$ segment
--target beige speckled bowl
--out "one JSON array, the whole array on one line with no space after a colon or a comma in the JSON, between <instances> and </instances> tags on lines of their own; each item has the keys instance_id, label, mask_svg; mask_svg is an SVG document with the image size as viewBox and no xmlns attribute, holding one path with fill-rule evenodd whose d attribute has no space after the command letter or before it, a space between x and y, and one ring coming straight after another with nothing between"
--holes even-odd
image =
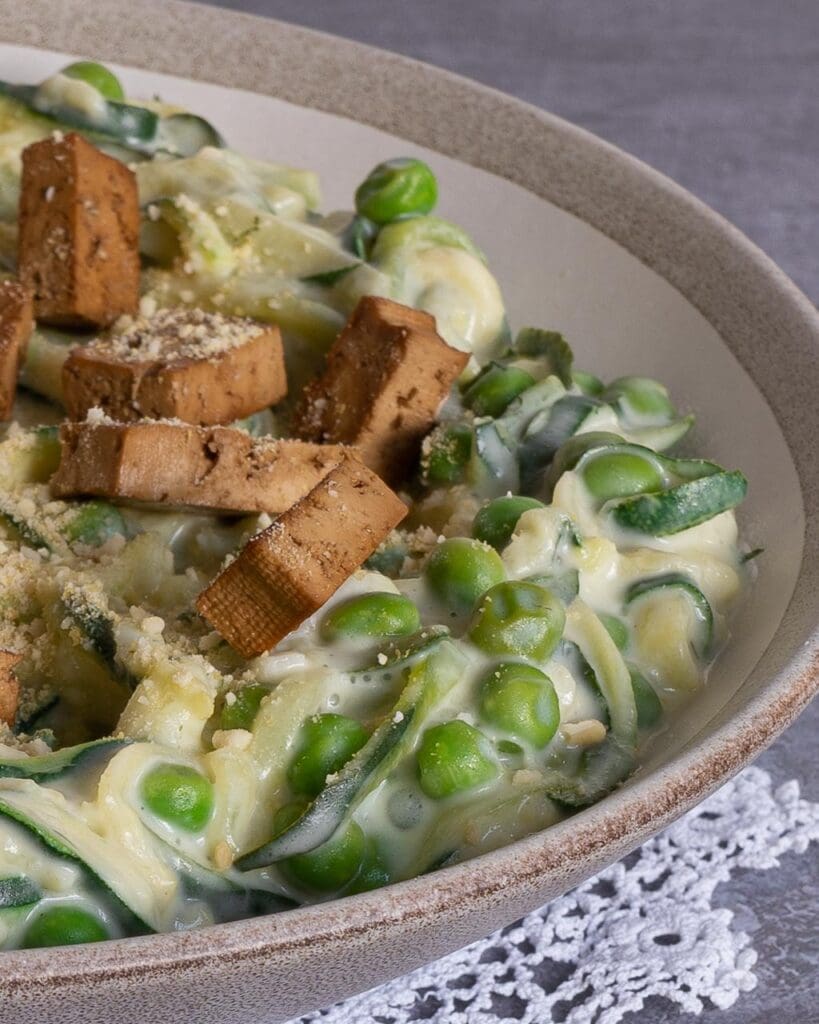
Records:
<instances>
[{"instance_id":1,"label":"beige speckled bowl","mask_svg":"<svg viewBox=\"0 0 819 1024\"><path fill-rule=\"evenodd\" d=\"M53 1023L150 1022L184 1018L202 1024L283 1020L406 971L511 921L626 853L725 781L789 724L817 688L819 600L819 465L815 447L819 429L819 317L816 310L765 256L721 218L662 176L586 133L511 98L405 59L280 24L179 3L114 0L0 0L0 37L18 46L0 47L3 79L35 80L63 63L57 55L19 47L48 48L120 63L129 90L176 99L210 116L239 148L322 170L330 206L347 204L356 181L379 159L406 152L424 154L440 175L444 214L463 223L487 251L506 293L513 323L537 322L566 331L584 365L604 375L643 371L669 382L678 401L701 412L694 444L720 460L745 469L752 488L741 518L747 539L766 548L757 584L736 618L733 642L713 672L707 689L672 729L641 771L619 791L565 823L478 860L381 891L284 914L185 934L154 936L88 947L4 954L0 960L0 1020L19 1021L29 1014Z\"/></svg>"}]
</instances>

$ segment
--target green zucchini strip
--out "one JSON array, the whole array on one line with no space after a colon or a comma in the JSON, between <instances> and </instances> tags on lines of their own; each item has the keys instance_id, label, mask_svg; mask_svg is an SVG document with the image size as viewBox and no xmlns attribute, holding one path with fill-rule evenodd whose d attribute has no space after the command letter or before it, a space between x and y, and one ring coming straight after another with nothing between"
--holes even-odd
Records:
<instances>
[{"instance_id":1,"label":"green zucchini strip","mask_svg":"<svg viewBox=\"0 0 819 1024\"><path fill-rule=\"evenodd\" d=\"M69 584L64 588L62 599L68 615L85 637L91 650L99 657L111 675L113 679L130 690L135 689L139 682L122 663L118 655L115 627L116 621L112 613L91 597L79 585Z\"/></svg>"},{"instance_id":2,"label":"green zucchini strip","mask_svg":"<svg viewBox=\"0 0 819 1024\"><path fill-rule=\"evenodd\" d=\"M739 504L747 494L747 480L740 471L727 472L720 471L655 494L642 494L607 503L605 510L617 525L626 530L657 536L666 536L675 534L703 523Z\"/></svg>"},{"instance_id":3,"label":"green zucchini strip","mask_svg":"<svg viewBox=\"0 0 819 1024\"><path fill-rule=\"evenodd\" d=\"M518 333L513 347L516 354L531 357L545 358L549 365L549 373L557 377L566 388L572 385L572 370L574 355L570 346L559 332L530 327L524 327Z\"/></svg>"},{"instance_id":4,"label":"green zucchini strip","mask_svg":"<svg viewBox=\"0 0 819 1024\"><path fill-rule=\"evenodd\" d=\"M599 691L607 707L610 730L604 742L584 752L577 773L570 776L561 768L545 767L543 787L548 796L562 804L574 807L587 806L602 798L624 779L634 767L637 732L637 711L629 668L601 621L585 603L576 599L568 608L565 635L568 642L575 644L594 673Z\"/></svg>"},{"instance_id":5,"label":"green zucchini strip","mask_svg":"<svg viewBox=\"0 0 819 1024\"><path fill-rule=\"evenodd\" d=\"M53 780L79 769L83 769L106 756L111 756L132 741L124 739L101 739L59 750L46 755L0 759L0 778L28 779L38 781L48 781Z\"/></svg>"},{"instance_id":6,"label":"green zucchini strip","mask_svg":"<svg viewBox=\"0 0 819 1024\"><path fill-rule=\"evenodd\" d=\"M144 934L155 930L146 920L148 914L139 914L131 904L143 901L149 910L151 900L144 890L140 899L133 899L139 887L130 873L119 864L111 862L107 867L103 866L111 854L104 839L93 832L70 811L61 794L41 787L31 780L6 779L0 787L0 815L21 825L53 853L79 864L92 882L104 892L121 919L124 931L129 934Z\"/></svg>"},{"instance_id":7,"label":"green zucchini strip","mask_svg":"<svg viewBox=\"0 0 819 1024\"><path fill-rule=\"evenodd\" d=\"M612 735L626 749L632 748L636 742L637 730L637 714L629 669L616 645L598 616L581 600L574 600L567 610L565 638L576 644L594 672L601 693L608 709Z\"/></svg>"},{"instance_id":8,"label":"green zucchini strip","mask_svg":"<svg viewBox=\"0 0 819 1024\"><path fill-rule=\"evenodd\" d=\"M224 141L216 129L201 116L185 113L163 117L145 107L101 98L100 104L105 116L100 117L68 104L58 103L43 95L38 85L15 84L0 80L0 95L5 95L22 103L31 110L52 119L65 127L77 129L89 135L92 139L110 140L127 149L148 156L161 152L177 156L192 156L205 145L223 147Z\"/></svg>"},{"instance_id":9,"label":"green zucchini strip","mask_svg":"<svg viewBox=\"0 0 819 1024\"><path fill-rule=\"evenodd\" d=\"M264 845L241 858L237 863L238 868L245 871L267 866L292 855L312 850L330 838L338 828L352 804L366 791L371 792L394 762L393 751L407 749L403 739L417 734L418 720L423 720L430 705L436 702L459 678L464 659L454 646L447 644L411 671L409 680L392 711L375 731L365 745L335 776L330 778L322 791L293 825Z\"/></svg>"},{"instance_id":10,"label":"green zucchini strip","mask_svg":"<svg viewBox=\"0 0 819 1024\"><path fill-rule=\"evenodd\" d=\"M701 640L696 644L698 656L705 659L713 646L714 632L714 615L711 605L700 589L685 575L678 573L669 573L636 582L629 587L625 599L626 605L630 605L649 595L655 595L660 591L672 588L683 592L690 600L701 631Z\"/></svg>"},{"instance_id":11,"label":"green zucchini strip","mask_svg":"<svg viewBox=\"0 0 819 1024\"><path fill-rule=\"evenodd\" d=\"M574 808L581 808L595 803L608 794L630 774L636 764L632 748L624 748L615 737L609 736L604 743L583 753L578 774L569 776L559 770L546 769L543 786L548 796L559 803Z\"/></svg>"},{"instance_id":12,"label":"green zucchini strip","mask_svg":"<svg viewBox=\"0 0 819 1024\"><path fill-rule=\"evenodd\" d=\"M42 897L42 892L31 880L23 876L15 876L0 879L0 910L19 908L36 904Z\"/></svg>"}]
</instances>

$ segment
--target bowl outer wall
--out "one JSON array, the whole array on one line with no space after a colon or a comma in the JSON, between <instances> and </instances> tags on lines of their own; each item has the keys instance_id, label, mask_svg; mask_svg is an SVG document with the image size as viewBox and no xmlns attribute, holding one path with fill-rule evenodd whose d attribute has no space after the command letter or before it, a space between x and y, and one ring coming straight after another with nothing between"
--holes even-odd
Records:
<instances>
[{"instance_id":1,"label":"bowl outer wall","mask_svg":"<svg viewBox=\"0 0 819 1024\"><path fill-rule=\"evenodd\" d=\"M778 635L746 682L699 737L668 764L566 823L474 862L365 896L184 935L156 936L89 948L4 954L0 967L0 1020L35 1007L50 1020L158 1020L182 1006L198 1021L282 1019L377 982L479 937L566 889L634 847L730 777L786 727L816 690L818 663L816 624L819 619L819 466L813 443L819 432L819 316L813 306L765 256L723 219L664 177L584 131L502 94L416 62L276 22L186 4L105 0L88 6L80 0L29 0L24 8L8 0L0 5L0 36L13 42L48 47L256 91L359 120L508 178L595 226L670 282L715 327L774 410L799 472L806 512L805 557L796 590ZM772 338L778 348L775 362L769 354Z\"/></svg>"}]
</instances>

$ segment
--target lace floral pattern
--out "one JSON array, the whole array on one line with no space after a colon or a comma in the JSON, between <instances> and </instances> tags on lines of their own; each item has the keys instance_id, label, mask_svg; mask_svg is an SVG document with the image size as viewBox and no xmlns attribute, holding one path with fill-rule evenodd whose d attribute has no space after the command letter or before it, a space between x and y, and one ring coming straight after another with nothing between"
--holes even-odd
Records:
<instances>
[{"instance_id":1,"label":"lace floral pattern","mask_svg":"<svg viewBox=\"0 0 819 1024\"><path fill-rule=\"evenodd\" d=\"M418 971L319 1013L302 1018L300 1024L405 1024L418 1021L446 1024L616 1024L628 1013L641 1009L649 997L661 995L690 1013L700 1013L707 1003L726 1009L757 984L753 969L757 958L748 933L732 928L732 911L711 905L715 889L740 868L763 870L775 867L785 852L804 852L811 841L819 839L819 805L802 800L795 780L775 788L767 772L752 766L694 810L625 859L516 924Z\"/></svg>"}]
</instances>

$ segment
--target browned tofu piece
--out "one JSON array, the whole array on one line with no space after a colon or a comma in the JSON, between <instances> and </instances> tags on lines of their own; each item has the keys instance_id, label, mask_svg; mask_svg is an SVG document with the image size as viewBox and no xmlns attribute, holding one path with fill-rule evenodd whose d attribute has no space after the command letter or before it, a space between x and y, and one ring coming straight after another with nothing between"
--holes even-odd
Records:
<instances>
[{"instance_id":1,"label":"browned tofu piece","mask_svg":"<svg viewBox=\"0 0 819 1024\"><path fill-rule=\"evenodd\" d=\"M52 493L59 498L85 496L214 510L236 514L266 513L278 515L310 492L344 457L346 450L338 446L321 446L301 441L254 438L240 430L222 427L204 428L185 424L150 421L122 425L101 418L99 422L67 423L61 429L61 463L51 482Z\"/></svg>"},{"instance_id":2,"label":"browned tofu piece","mask_svg":"<svg viewBox=\"0 0 819 1024\"><path fill-rule=\"evenodd\" d=\"M11 279L0 282L0 421L6 421L11 418L20 367L24 359L28 343L33 327L33 304L31 291L19 282Z\"/></svg>"},{"instance_id":3,"label":"browned tofu piece","mask_svg":"<svg viewBox=\"0 0 819 1024\"><path fill-rule=\"evenodd\" d=\"M288 393L283 348L279 327L262 325L251 320L192 309L162 310L150 318L140 317L119 330L72 351L63 368L63 396L70 419L83 420L90 409L98 407L114 419L122 421L169 418L202 425L229 423L277 403Z\"/></svg>"},{"instance_id":4,"label":"browned tofu piece","mask_svg":"<svg viewBox=\"0 0 819 1024\"><path fill-rule=\"evenodd\" d=\"M32 144L23 151L22 187L19 210L18 269L22 282L33 290L36 319L52 324L97 327L109 325L122 314L135 314L139 299L139 202L135 176L123 163L101 152L79 135L55 132L51 137Z\"/></svg>"},{"instance_id":5,"label":"browned tofu piece","mask_svg":"<svg viewBox=\"0 0 819 1024\"><path fill-rule=\"evenodd\" d=\"M354 445L365 463L387 481L398 482L409 473L418 455L421 441L434 424L436 413L470 357L446 344L437 333L433 316L380 297L363 297L328 354L325 373L306 387L295 420L295 433L306 440Z\"/></svg>"},{"instance_id":6,"label":"browned tofu piece","mask_svg":"<svg viewBox=\"0 0 819 1024\"><path fill-rule=\"evenodd\" d=\"M9 726L14 726L19 706L20 687L19 682L14 674L14 668L22 659L21 655L6 651L0 649L0 720Z\"/></svg>"},{"instance_id":7,"label":"browned tofu piece","mask_svg":"<svg viewBox=\"0 0 819 1024\"><path fill-rule=\"evenodd\" d=\"M255 536L200 595L196 605L201 615L244 657L251 658L268 650L324 604L357 567L361 565L408 512L397 496L357 458L349 455L305 497L276 520L268 529Z\"/></svg>"}]
</instances>

